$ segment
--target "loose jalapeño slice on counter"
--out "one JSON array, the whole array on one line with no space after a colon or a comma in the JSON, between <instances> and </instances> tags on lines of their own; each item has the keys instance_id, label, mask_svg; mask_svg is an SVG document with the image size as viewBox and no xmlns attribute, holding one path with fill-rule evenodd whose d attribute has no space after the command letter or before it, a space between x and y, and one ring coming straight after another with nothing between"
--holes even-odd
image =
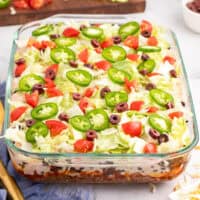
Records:
<instances>
[{"instance_id":1,"label":"loose jalape\u00f1o slice on counter","mask_svg":"<svg viewBox=\"0 0 200 200\"><path fill-rule=\"evenodd\" d=\"M34 108L31 113L32 118L38 120L45 120L55 116L58 112L58 108L56 103L43 103L45 104L41 104Z\"/></svg>"},{"instance_id":2,"label":"loose jalape\u00f1o slice on counter","mask_svg":"<svg viewBox=\"0 0 200 200\"><path fill-rule=\"evenodd\" d=\"M89 120L91 124L91 129L93 130L100 131L105 129L108 128L109 123L109 119L107 113L102 109L94 109L96 110L89 111L86 115L86 116Z\"/></svg>"},{"instance_id":3,"label":"loose jalape\u00f1o slice on counter","mask_svg":"<svg viewBox=\"0 0 200 200\"><path fill-rule=\"evenodd\" d=\"M0 0L0 8L4 8L8 7L11 1L9 0Z\"/></svg>"}]
</instances>

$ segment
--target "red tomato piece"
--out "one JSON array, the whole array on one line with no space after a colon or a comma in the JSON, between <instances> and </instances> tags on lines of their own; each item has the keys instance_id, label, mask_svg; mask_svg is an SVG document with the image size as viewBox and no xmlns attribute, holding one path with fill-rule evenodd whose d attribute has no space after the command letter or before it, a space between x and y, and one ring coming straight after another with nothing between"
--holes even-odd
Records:
<instances>
[{"instance_id":1,"label":"red tomato piece","mask_svg":"<svg viewBox=\"0 0 200 200\"><path fill-rule=\"evenodd\" d=\"M174 57L169 56L165 56L163 59L164 64L166 61L170 63L171 65L175 64L176 60Z\"/></svg>"},{"instance_id":2,"label":"red tomato piece","mask_svg":"<svg viewBox=\"0 0 200 200\"><path fill-rule=\"evenodd\" d=\"M100 54L101 52L102 54L102 48L100 47L96 47L98 48L95 48L96 53Z\"/></svg>"},{"instance_id":3,"label":"red tomato piece","mask_svg":"<svg viewBox=\"0 0 200 200\"><path fill-rule=\"evenodd\" d=\"M40 42L36 41L31 45L34 47L39 50L43 49L42 44Z\"/></svg>"},{"instance_id":4,"label":"red tomato piece","mask_svg":"<svg viewBox=\"0 0 200 200\"><path fill-rule=\"evenodd\" d=\"M112 38L109 38L105 40L101 43L101 48L105 48L109 47L113 45L113 41Z\"/></svg>"},{"instance_id":5,"label":"red tomato piece","mask_svg":"<svg viewBox=\"0 0 200 200\"><path fill-rule=\"evenodd\" d=\"M79 139L81 140L77 140L74 144L74 150L77 152L82 153L86 153L92 151L94 145L92 141L90 141L83 139Z\"/></svg>"},{"instance_id":6,"label":"red tomato piece","mask_svg":"<svg viewBox=\"0 0 200 200\"><path fill-rule=\"evenodd\" d=\"M162 75L162 74L155 72L151 72L153 73L148 73L147 76L150 77L157 76L158 74L158 76Z\"/></svg>"},{"instance_id":7,"label":"red tomato piece","mask_svg":"<svg viewBox=\"0 0 200 200\"><path fill-rule=\"evenodd\" d=\"M15 72L15 77L17 77L21 76L21 75L25 70L26 68L26 64L20 64L16 66L15 70L14 74Z\"/></svg>"},{"instance_id":8,"label":"red tomato piece","mask_svg":"<svg viewBox=\"0 0 200 200\"><path fill-rule=\"evenodd\" d=\"M144 101L133 101L130 106L130 110L140 111L141 110L143 105L144 105Z\"/></svg>"},{"instance_id":9,"label":"red tomato piece","mask_svg":"<svg viewBox=\"0 0 200 200\"><path fill-rule=\"evenodd\" d=\"M56 47L56 44L52 41L42 41L41 44L42 49L46 49L47 47L51 48L51 49Z\"/></svg>"},{"instance_id":10,"label":"red tomato piece","mask_svg":"<svg viewBox=\"0 0 200 200\"><path fill-rule=\"evenodd\" d=\"M109 69L111 66L111 65L108 61L104 60L100 61L99 61L95 63L95 66L99 69L105 70L105 71Z\"/></svg>"},{"instance_id":11,"label":"red tomato piece","mask_svg":"<svg viewBox=\"0 0 200 200\"><path fill-rule=\"evenodd\" d=\"M131 80L131 81L126 78L125 79L125 87L130 93L133 87L134 88L135 88L137 84L138 83L134 80Z\"/></svg>"},{"instance_id":12,"label":"red tomato piece","mask_svg":"<svg viewBox=\"0 0 200 200\"><path fill-rule=\"evenodd\" d=\"M68 126L64 123L58 120L47 120L45 123L49 129L51 134L51 137L54 137L60 134L63 130L67 129Z\"/></svg>"},{"instance_id":13,"label":"red tomato piece","mask_svg":"<svg viewBox=\"0 0 200 200\"><path fill-rule=\"evenodd\" d=\"M22 106L20 107L19 107L15 109L11 112L10 117L11 122L18 120L23 113L27 110L27 107L23 106Z\"/></svg>"},{"instance_id":14,"label":"red tomato piece","mask_svg":"<svg viewBox=\"0 0 200 200\"><path fill-rule=\"evenodd\" d=\"M153 27L151 23L150 22L146 20L142 20L141 24L140 25L141 32L145 31L152 32Z\"/></svg>"},{"instance_id":15,"label":"red tomato piece","mask_svg":"<svg viewBox=\"0 0 200 200\"><path fill-rule=\"evenodd\" d=\"M66 28L63 33L64 36L67 37L77 37L80 33L80 31L72 27L68 27L70 28Z\"/></svg>"},{"instance_id":16,"label":"red tomato piece","mask_svg":"<svg viewBox=\"0 0 200 200\"><path fill-rule=\"evenodd\" d=\"M177 112L173 112L168 115L171 119L178 118L182 117L183 116L183 112L179 111L175 111Z\"/></svg>"},{"instance_id":17,"label":"red tomato piece","mask_svg":"<svg viewBox=\"0 0 200 200\"><path fill-rule=\"evenodd\" d=\"M45 0L30 0L28 1L30 6L30 7L34 9L38 9L44 6L45 4Z\"/></svg>"},{"instance_id":18,"label":"red tomato piece","mask_svg":"<svg viewBox=\"0 0 200 200\"><path fill-rule=\"evenodd\" d=\"M47 91L47 95L50 99L50 97L63 96L62 90L61 92L59 89L58 89L54 87L52 88L47 88L46 93Z\"/></svg>"},{"instance_id":19,"label":"red tomato piece","mask_svg":"<svg viewBox=\"0 0 200 200\"><path fill-rule=\"evenodd\" d=\"M53 70L56 74L58 71L59 65L58 64L54 64L46 68L45 72L46 72L50 70Z\"/></svg>"},{"instance_id":20,"label":"red tomato piece","mask_svg":"<svg viewBox=\"0 0 200 200\"><path fill-rule=\"evenodd\" d=\"M139 56L138 54L128 54L127 57L129 60L136 61L138 60Z\"/></svg>"},{"instance_id":21,"label":"red tomato piece","mask_svg":"<svg viewBox=\"0 0 200 200\"><path fill-rule=\"evenodd\" d=\"M124 45L134 49L137 49L139 45L139 40L137 36L128 36L124 41Z\"/></svg>"},{"instance_id":22,"label":"red tomato piece","mask_svg":"<svg viewBox=\"0 0 200 200\"><path fill-rule=\"evenodd\" d=\"M147 112L150 113L154 113L158 111L159 109L158 108L154 106L151 106L147 108Z\"/></svg>"},{"instance_id":23,"label":"red tomato piece","mask_svg":"<svg viewBox=\"0 0 200 200\"><path fill-rule=\"evenodd\" d=\"M144 148L144 153L157 153L157 148L156 144L152 143L149 143L145 145Z\"/></svg>"},{"instance_id":24,"label":"red tomato piece","mask_svg":"<svg viewBox=\"0 0 200 200\"><path fill-rule=\"evenodd\" d=\"M156 37L152 36L153 37L149 37L147 41L147 44L150 46L157 46L158 44L158 39L157 41Z\"/></svg>"},{"instance_id":25,"label":"red tomato piece","mask_svg":"<svg viewBox=\"0 0 200 200\"><path fill-rule=\"evenodd\" d=\"M85 91L83 96L88 97L88 98L92 96L95 90L95 88L87 88Z\"/></svg>"},{"instance_id":26,"label":"red tomato piece","mask_svg":"<svg viewBox=\"0 0 200 200\"><path fill-rule=\"evenodd\" d=\"M39 94L37 90L36 89L33 93L29 94L25 94L25 97L26 103L33 107L36 107L38 103L39 99Z\"/></svg>"},{"instance_id":27,"label":"red tomato piece","mask_svg":"<svg viewBox=\"0 0 200 200\"><path fill-rule=\"evenodd\" d=\"M26 9L29 8L29 5L27 1L25 0L14 0L13 2L13 6L16 8L22 9Z\"/></svg>"},{"instance_id":28,"label":"red tomato piece","mask_svg":"<svg viewBox=\"0 0 200 200\"><path fill-rule=\"evenodd\" d=\"M48 88L54 88L56 86L54 82L53 81L53 80L46 78L45 79L45 87Z\"/></svg>"},{"instance_id":29,"label":"red tomato piece","mask_svg":"<svg viewBox=\"0 0 200 200\"><path fill-rule=\"evenodd\" d=\"M125 134L127 134L131 136L131 137L135 137L135 136L139 137L141 135L142 131L142 123L138 121L130 121L122 124L122 128Z\"/></svg>"},{"instance_id":30,"label":"red tomato piece","mask_svg":"<svg viewBox=\"0 0 200 200\"><path fill-rule=\"evenodd\" d=\"M86 109L89 105L89 103L87 99L88 98L82 98L79 103L79 106L81 110L85 113Z\"/></svg>"},{"instance_id":31,"label":"red tomato piece","mask_svg":"<svg viewBox=\"0 0 200 200\"><path fill-rule=\"evenodd\" d=\"M83 63L87 63L88 61L89 56L89 52L87 48L83 50L78 54L79 61L80 59Z\"/></svg>"}]
</instances>

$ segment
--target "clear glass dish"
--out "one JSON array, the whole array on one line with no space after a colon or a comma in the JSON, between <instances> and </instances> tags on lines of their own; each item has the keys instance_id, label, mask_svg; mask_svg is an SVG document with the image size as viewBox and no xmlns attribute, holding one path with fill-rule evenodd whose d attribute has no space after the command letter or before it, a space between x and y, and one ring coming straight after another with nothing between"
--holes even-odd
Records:
<instances>
[{"instance_id":1,"label":"clear glass dish","mask_svg":"<svg viewBox=\"0 0 200 200\"><path fill-rule=\"evenodd\" d=\"M6 140L11 159L15 168L18 172L34 181L49 182L66 182L105 183L127 183L136 182L141 183L165 181L173 178L180 174L184 169L190 157L190 153L197 143L198 143L199 137L192 99L185 68L176 37L172 31L168 30L167 32L168 38L171 42L171 46L182 65L183 82L187 99L187 104L193 115L192 119L189 125L191 132L192 140L191 144L184 148L172 153L148 154L114 154L110 155L106 154L94 153L81 154L75 153L37 153L27 152L17 147L10 141ZM41 25L49 22L53 23L62 22L67 20L84 21L88 21L91 23L103 23L107 22L120 24L134 19L129 16L105 15L57 15L40 21L37 21L26 24L19 28L14 37L7 84L5 106L6 114L4 126L5 131L9 126L9 112L10 108L8 102L11 95L11 89L14 61L14 55L17 48L15 41L30 34L32 30Z\"/></svg>"}]
</instances>

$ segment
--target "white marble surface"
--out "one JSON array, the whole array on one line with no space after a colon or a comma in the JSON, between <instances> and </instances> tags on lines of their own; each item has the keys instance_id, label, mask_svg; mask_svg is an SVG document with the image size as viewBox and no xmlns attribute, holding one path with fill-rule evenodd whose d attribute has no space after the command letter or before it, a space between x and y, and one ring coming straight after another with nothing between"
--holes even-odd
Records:
<instances>
[{"instance_id":1,"label":"white marble surface","mask_svg":"<svg viewBox=\"0 0 200 200\"><path fill-rule=\"evenodd\" d=\"M147 0L147 8L145 13L141 15L144 18L151 18L153 21L171 28L177 35L189 78L191 88L196 111L198 123L199 125L200 119L200 89L199 91L200 81L200 35L194 33L185 27L182 17L181 8L182 0ZM171 192L174 185L181 177L174 180L164 183L157 185L157 189L155 193L151 193L149 189L148 185L106 185L108 184L100 185L93 185L94 190L96 194L96 199L101 200L122 200L120 199L129 200L152 200L168 200L168 194ZM0 27L0 79L6 79L10 53L12 42L13 35L16 30L18 26L10 26L8 27Z\"/></svg>"}]
</instances>

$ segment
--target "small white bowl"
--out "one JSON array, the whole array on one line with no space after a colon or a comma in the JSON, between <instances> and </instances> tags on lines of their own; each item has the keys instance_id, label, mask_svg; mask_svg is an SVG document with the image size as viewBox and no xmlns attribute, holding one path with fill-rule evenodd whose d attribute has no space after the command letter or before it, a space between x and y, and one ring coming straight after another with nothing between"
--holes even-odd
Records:
<instances>
[{"instance_id":1,"label":"small white bowl","mask_svg":"<svg viewBox=\"0 0 200 200\"><path fill-rule=\"evenodd\" d=\"M183 10L183 14L184 20L187 26L192 30L197 33L200 33L200 14L193 11L188 8L186 4L189 2L193 1L191 0L183 0L182 3Z\"/></svg>"}]
</instances>

